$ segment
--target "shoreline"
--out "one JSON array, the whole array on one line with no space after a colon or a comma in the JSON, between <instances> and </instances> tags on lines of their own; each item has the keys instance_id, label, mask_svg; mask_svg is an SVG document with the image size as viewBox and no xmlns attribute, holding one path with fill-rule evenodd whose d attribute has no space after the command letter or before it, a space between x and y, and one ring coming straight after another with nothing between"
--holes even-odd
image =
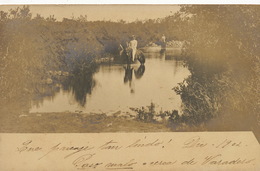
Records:
<instances>
[{"instance_id":1,"label":"shoreline","mask_svg":"<svg viewBox=\"0 0 260 171\"><path fill-rule=\"evenodd\" d=\"M161 132L170 131L170 128L165 125L165 124L157 122L152 123L144 122L139 121L134 118L131 119L126 116L108 116L105 114L100 114L90 115L74 113L66 112L61 112L57 113L26 113L22 115L11 115L7 119L5 116L4 122L1 122L0 131L2 133L88 133L111 132Z\"/></svg>"}]
</instances>

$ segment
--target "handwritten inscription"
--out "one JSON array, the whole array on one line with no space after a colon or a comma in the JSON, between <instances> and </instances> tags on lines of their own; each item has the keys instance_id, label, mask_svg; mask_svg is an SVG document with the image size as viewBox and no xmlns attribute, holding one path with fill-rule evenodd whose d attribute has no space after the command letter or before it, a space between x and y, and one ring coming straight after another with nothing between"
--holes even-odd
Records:
<instances>
[{"instance_id":1,"label":"handwritten inscription","mask_svg":"<svg viewBox=\"0 0 260 171\"><path fill-rule=\"evenodd\" d=\"M143 140L139 139L137 140L133 143L128 146L127 147L127 148L140 147L157 147L162 144L163 144L163 141L161 141L158 139L155 140L151 142L146 143L141 141Z\"/></svg>"},{"instance_id":2,"label":"handwritten inscription","mask_svg":"<svg viewBox=\"0 0 260 171\"><path fill-rule=\"evenodd\" d=\"M122 163L111 162L105 165L105 168L110 169L133 169L133 166L137 164L138 163L134 160L136 159L130 159L132 160Z\"/></svg>"},{"instance_id":3,"label":"handwritten inscription","mask_svg":"<svg viewBox=\"0 0 260 171\"><path fill-rule=\"evenodd\" d=\"M92 154L85 154L77 158L76 157L76 161L75 159L72 164L77 168L80 169L90 169L90 168L94 169L103 164L102 162L89 162L89 158L90 159L96 154L94 153Z\"/></svg>"},{"instance_id":4,"label":"handwritten inscription","mask_svg":"<svg viewBox=\"0 0 260 171\"><path fill-rule=\"evenodd\" d=\"M203 142L199 136L194 136L196 137L193 137L184 142L184 146L182 147L187 148L201 147L200 148L207 146L207 143Z\"/></svg>"},{"instance_id":5,"label":"handwritten inscription","mask_svg":"<svg viewBox=\"0 0 260 171\"><path fill-rule=\"evenodd\" d=\"M196 137L192 137L186 140L183 145L183 148L202 148L208 146L209 146L209 144L203 140L200 136L194 136ZM241 141L237 142L230 140L226 139L221 141L216 144L210 144L216 148L223 148L221 149L228 147L242 147L242 143Z\"/></svg>"},{"instance_id":6,"label":"handwritten inscription","mask_svg":"<svg viewBox=\"0 0 260 171\"><path fill-rule=\"evenodd\" d=\"M32 152L41 151L42 149L42 147L36 146L32 146L31 143L32 145L32 140L28 140L28 141L23 142L21 147L17 147L17 149L20 153L25 152Z\"/></svg>"},{"instance_id":7,"label":"handwritten inscription","mask_svg":"<svg viewBox=\"0 0 260 171\"><path fill-rule=\"evenodd\" d=\"M221 159L222 154L216 154L218 155L210 156L205 157L205 161L201 163L203 164L202 165L210 164L211 165L231 165L244 164L248 164L254 161L256 159L244 159L238 158L231 160L225 160Z\"/></svg>"},{"instance_id":8,"label":"handwritten inscription","mask_svg":"<svg viewBox=\"0 0 260 171\"><path fill-rule=\"evenodd\" d=\"M112 140L108 142L107 142L99 147L101 150L118 150L122 148L123 147L117 144L119 143Z\"/></svg>"},{"instance_id":9,"label":"handwritten inscription","mask_svg":"<svg viewBox=\"0 0 260 171\"><path fill-rule=\"evenodd\" d=\"M41 159L46 156L56 151L67 151L72 152L70 153L63 158L65 158L69 157L73 155L82 151L86 151L94 149L94 146L62 146L61 143L58 143L58 144L50 148L50 150L45 154L38 159Z\"/></svg>"},{"instance_id":10,"label":"handwritten inscription","mask_svg":"<svg viewBox=\"0 0 260 171\"><path fill-rule=\"evenodd\" d=\"M134 170L135 168L146 167L160 168L162 167L173 168L176 166L190 167L195 166L210 166L245 165L254 165L256 162L256 158L252 157L246 157L242 155L230 157L225 154L222 149L228 149L233 152L247 146L246 144L241 141L237 141L229 139L219 139L216 141L210 142L202 137L198 136L193 136L182 140L182 144L176 142L173 137L169 137L169 139L165 139L146 137L136 139L132 139L127 142L122 143L120 140L111 139L99 144L88 142L80 142L81 145L71 144L69 145L64 142L53 142L53 145L49 147L37 145L32 139L23 142L17 147L17 152L21 155L25 153L39 153L38 161L46 157L51 158L54 154L60 156L65 160L71 161L72 166L76 169L85 170L89 170L93 169L100 170ZM166 152L168 157L162 159L154 153L150 153L154 150L158 152L164 148L163 152ZM141 150L154 155L140 158L137 154ZM173 148L185 151L182 157L175 155L171 156L171 154L175 154ZM203 153L199 155L194 155L190 156L189 151L195 150L198 151L202 149ZM120 157L120 155L127 156L125 150L133 152L131 157ZM107 160L102 157L105 153L108 157ZM110 158L109 154L117 155ZM210 154L206 153L212 149L213 149ZM140 155L146 156L145 152Z\"/></svg>"},{"instance_id":11,"label":"handwritten inscription","mask_svg":"<svg viewBox=\"0 0 260 171\"><path fill-rule=\"evenodd\" d=\"M173 165L177 162L177 160L173 161L161 161L163 160L160 161L150 162L150 166L160 166Z\"/></svg>"},{"instance_id":12,"label":"handwritten inscription","mask_svg":"<svg viewBox=\"0 0 260 171\"><path fill-rule=\"evenodd\" d=\"M241 147L242 146L242 142L241 141L239 142L235 142L231 140L226 139L220 143L217 145L216 144L216 148L220 148L231 147Z\"/></svg>"}]
</instances>

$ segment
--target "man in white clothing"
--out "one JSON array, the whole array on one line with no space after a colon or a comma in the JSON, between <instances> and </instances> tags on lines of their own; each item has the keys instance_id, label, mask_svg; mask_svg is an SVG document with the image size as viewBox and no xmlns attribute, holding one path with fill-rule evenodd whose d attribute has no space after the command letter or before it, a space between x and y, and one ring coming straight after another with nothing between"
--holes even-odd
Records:
<instances>
[{"instance_id":1,"label":"man in white clothing","mask_svg":"<svg viewBox=\"0 0 260 171\"><path fill-rule=\"evenodd\" d=\"M164 44L166 41L166 36L163 34L161 39Z\"/></svg>"},{"instance_id":2,"label":"man in white clothing","mask_svg":"<svg viewBox=\"0 0 260 171\"><path fill-rule=\"evenodd\" d=\"M166 37L163 33L163 35L161 39L161 50L164 50L165 52L166 48Z\"/></svg>"},{"instance_id":3,"label":"man in white clothing","mask_svg":"<svg viewBox=\"0 0 260 171\"><path fill-rule=\"evenodd\" d=\"M131 55L132 59L132 62L134 62L135 56L137 49L137 40L136 40L134 35L133 34L132 39L129 43L129 48L131 49L132 55L131 53L132 57Z\"/></svg>"}]
</instances>

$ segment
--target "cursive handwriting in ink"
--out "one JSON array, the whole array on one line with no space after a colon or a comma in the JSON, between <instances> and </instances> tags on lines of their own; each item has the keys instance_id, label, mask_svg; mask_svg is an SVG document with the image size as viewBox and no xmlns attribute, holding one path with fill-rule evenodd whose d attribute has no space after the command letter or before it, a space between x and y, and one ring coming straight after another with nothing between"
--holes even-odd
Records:
<instances>
[{"instance_id":1,"label":"cursive handwriting in ink","mask_svg":"<svg viewBox=\"0 0 260 171\"><path fill-rule=\"evenodd\" d=\"M118 143L112 140L108 142L107 142L99 147L99 149L104 150L118 150L122 148L122 146L117 145Z\"/></svg>"},{"instance_id":2,"label":"cursive handwriting in ink","mask_svg":"<svg viewBox=\"0 0 260 171\"><path fill-rule=\"evenodd\" d=\"M184 165L194 165L198 163L196 161L195 163L195 158L190 159L192 160L187 160L182 162L181 164Z\"/></svg>"},{"instance_id":3,"label":"cursive handwriting in ink","mask_svg":"<svg viewBox=\"0 0 260 171\"><path fill-rule=\"evenodd\" d=\"M133 166L137 164L137 162L135 162L135 159L131 159L130 161L123 163L119 163L111 162L105 165L106 170L107 169L112 169L110 170L115 169L133 169Z\"/></svg>"},{"instance_id":4,"label":"cursive handwriting in ink","mask_svg":"<svg viewBox=\"0 0 260 171\"><path fill-rule=\"evenodd\" d=\"M231 140L226 139L220 143L216 146L216 148L220 148L233 147L241 147L242 142L235 142Z\"/></svg>"},{"instance_id":5,"label":"cursive handwriting in ink","mask_svg":"<svg viewBox=\"0 0 260 171\"><path fill-rule=\"evenodd\" d=\"M175 161L158 161L150 162L150 166L160 166L173 165L177 162L177 160Z\"/></svg>"},{"instance_id":6,"label":"cursive handwriting in ink","mask_svg":"<svg viewBox=\"0 0 260 171\"><path fill-rule=\"evenodd\" d=\"M58 144L52 147L51 148L48 152L41 157L40 156L39 160L51 153L55 151L72 151L72 153L70 153L63 158L67 158L73 155L82 151L86 151L94 149L94 146L62 146L61 143L58 143Z\"/></svg>"},{"instance_id":7,"label":"cursive handwriting in ink","mask_svg":"<svg viewBox=\"0 0 260 171\"><path fill-rule=\"evenodd\" d=\"M19 153L24 152L32 152L41 151L42 149L43 148L36 146L38 147L33 147L31 146L32 142L32 140L28 140L28 141L23 142L21 147L17 147L18 152L21 152Z\"/></svg>"},{"instance_id":8,"label":"cursive handwriting in ink","mask_svg":"<svg viewBox=\"0 0 260 171\"><path fill-rule=\"evenodd\" d=\"M89 162L88 160L92 158L95 154L95 153L91 154L85 154L81 156L74 160L72 164L78 169L90 169L90 168L94 169L103 164L102 162Z\"/></svg>"},{"instance_id":9,"label":"cursive handwriting in ink","mask_svg":"<svg viewBox=\"0 0 260 171\"><path fill-rule=\"evenodd\" d=\"M203 165L207 165L205 164L214 165L229 165L244 164L248 164L255 160L256 159L244 159L238 158L231 160L223 160L221 157L223 156L220 154L216 154L218 155L214 155L205 157L205 160L200 164Z\"/></svg>"},{"instance_id":10,"label":"cursive handwriting in ink","mask_svg":"<svg viewBox=\"0 0 260 171\"><path fill-rule=\"evenodd\" d=\"M199 136L195 136L195 137L190 138L184 142L184 144L183 148L197 148L195 147L201 148L207 146L207 143L203 142Z\"/></svg>"},{"instance_id":11,"label":"cursive handwriting in ink","mask_svg":"<svg viewBox=\"0 0 260 171\"><path fill-rule=\"evenodd\" d=\"M143 140L139 139L137 140L133 143L127 146L127 148L140 147L156 147L164 143L162 142L164 141L159 141L159 139L154 140L156 141L145 143L141 141Z\"/></svg>"}]
</instances>

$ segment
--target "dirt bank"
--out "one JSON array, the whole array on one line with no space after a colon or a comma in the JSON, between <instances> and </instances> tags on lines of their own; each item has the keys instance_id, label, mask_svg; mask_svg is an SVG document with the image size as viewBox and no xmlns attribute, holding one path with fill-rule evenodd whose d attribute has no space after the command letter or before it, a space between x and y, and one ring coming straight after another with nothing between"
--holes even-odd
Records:
<instances>
[{"instance_id":1,"label":"dirt bank","mask_svg":"<svg viewBox=\"0 0 260 171\"><path fill-rule=\"evenodd\" d=\"M4 122L1 122L0 128L0 132L5 133L85 133L92 132L90 133L103 132L160 132L171 131L165 125L157 123L146 123L138 121L134 119L130 119L123 116L107 116L104 114L94 115L90 115L74 113L38 113L32 114L26 113L28 114L13 115L9 115L9 117L5 117Z\"/></svg>"}]
</instances>

